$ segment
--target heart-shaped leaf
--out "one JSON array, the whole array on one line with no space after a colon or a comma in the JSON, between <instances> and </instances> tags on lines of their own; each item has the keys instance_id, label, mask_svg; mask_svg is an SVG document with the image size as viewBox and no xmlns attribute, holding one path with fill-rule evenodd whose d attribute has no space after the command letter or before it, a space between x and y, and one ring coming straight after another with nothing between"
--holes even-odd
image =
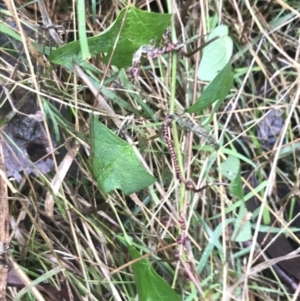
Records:
<instances>
[{"instance_id":1,"label":"heart-shaped leaf","mask_svg":"<svg viewBox=\"0 0 300 301\"><path fill-rule=\"evenodd\" d=\"M146 171L137 158L131 145L118 137L104 125L94 118L92 122L92 165L93 173L100 187L105 194L115 189L120 189L126 194L130 194L149 186L153 184L156 180L155 178Z\"/></svg>"}]
</instances>

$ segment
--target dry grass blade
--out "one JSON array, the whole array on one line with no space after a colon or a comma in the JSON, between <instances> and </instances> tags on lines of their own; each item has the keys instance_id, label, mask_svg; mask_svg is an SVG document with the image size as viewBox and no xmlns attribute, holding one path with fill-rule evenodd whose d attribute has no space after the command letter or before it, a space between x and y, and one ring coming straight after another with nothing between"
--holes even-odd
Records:
<instances>
[{"instance_id":1,"label":"dry grass blade","mask_svg":"<svg viewBox=\"0 0 300 301\"><path fill-rule=\"evenodd\" d=\"M71 147L59 166L57 170L57 174L56 175L53 179L51 183L51 191L56 195L61 187L66 175L78 152L79 148L75 142L75 145ZM53 217L53 211L54 205L55 203L52 195L48 192L46 196L45 205L45 211L48 216Z\"/></svg>"},{"instance_id":2,"label":"dry grass blade","mask_svg":"<svg viewBox=\"0 0 300 301\"><path fill-rule=\"evenodd\" d=\"M7 259L7 253L9 246L9 213L8 194L7 185L6 183L7 179L5 175L5 170L4 157L2 147L0 143L0 168L1 172L0 179L0 301L6 301L6 291L7 281L8 265L9 263ZM4 138L0 135L0 141Z\"/></svg>"}]
</instances>

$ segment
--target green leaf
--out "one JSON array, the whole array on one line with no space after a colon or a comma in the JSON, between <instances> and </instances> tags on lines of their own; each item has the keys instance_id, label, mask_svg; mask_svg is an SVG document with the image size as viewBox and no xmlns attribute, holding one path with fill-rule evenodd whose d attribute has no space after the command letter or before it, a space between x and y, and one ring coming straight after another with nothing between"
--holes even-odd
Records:
<instances>
[{"instance_id":1,"label":"green leaf","mask_svg":"<svg viewBox=\"0 0 300 301\"><path fill-rule=\"evenodd\" d=\"M92 56L101 53L107 53L107 57L102 60L107 63L113 50L116 40L118 39L111 63L119 68L125 68L131 66L133 55L137 49L143 45L149 44L153 39L156 41L161 38L167 27L171 19L171 14L160 14L147 12L130 7L122 10L113 24L106 30L102 33L94 37L87 39L90 52ZM83 62L80 45L80 41L75 41L59 48L51 54L50 59L52 63L71 67L74 63L79 64ZM123 24L124 17L125 19Z\"/></svg>"},{"instance_id":2,"label":"green leaf","mask_svg":"<svg viewBox=\"0 0 300 301\"><path fill-rule=\"evenodd\" d=\"M0 28L0 32L10 36L14 38L18 41L22 42L22 37L14 30L9 26L3 22L3 23L1 22ZM0 11L2 11L1 9Z\"/></svg>"},{"instance_id":3,"label":"green leaf","mask_svg":"<svg viewBox=\"0 0 300 301\"><path fill-rule=\"evenodd\" d=\"M132 264L133 273L138 295L140 301L171 301L180 301L181 299L166 281L162 277L158 275L152 267L150 262L146 259L142 259ZM132 247L128 244L129 251L133 260L141 257L141 255Z\"/></svg>"},{"instance_id":4,"label":"green leaf","mask_svg":"<svg viewBox=\"0 0 300 301\"><path fill-rule=\"evenodd\" d=\"M243 155L239 153L234 149L231 149L223 147L222 149L222 153L228 155L233 156L241 160L250 165L255 169L257 168L257 165L250 159Z\"/></svg>"},{"instance_id":5,"label":"green leaf","mask_svg":"<svg viewBox=\"0 0 300 301\"><path fill-rule=\"evenodd\" d=\"M83 0L77 0L77 13L78 25L79 39L82 56L83 60L89 59L91 56L89 50L87 39L86 28L86 15L85 10L86 12L85 1Z\"/></svg>"},{"instance_id":6,"label":"green leaf","mask_svg":"<svg viewBox=\"0 0 300 301\"><path fill-rule=\"evenodd\" d=\"M240 160L234 156L229 156L226 161L222 162L219 170L223 176L227 178L231 181L230 186L230 191L231 195L236 197L240 200L238 201L239 205L239 213L237 218L234 224L234 231L232 237L232 241L242 242L251 239L251 225L250 218L247 217L248 212L245 204L243 186L242 188L241 173Z\"/></svg>"},{"instance_id":7,"label":"green leaf","mask_svg":"<svg viewBox=\"0 0 300 301\"><path fill-rule=\"evenodd\" d=\"M237 175L238 175L240 163L239 159L238 159L234 156L229 156L225 161L221 163L220 167L218 168L220 173L225 177L230 180L234 180Z\"/></svg>"},{"instance_id":8,"label":"green leaf","mask_svg":"<svg viewBox=\"0 0 300 301\"><path fill-rule=\"evenodd\" d=\"M36 279L30 282L30 284L29 284L21 290L19 292L14 298L15 301L24 300L26 298L23 298L25 294L29 293L32 290L30 289L46 281L47 282L54 276L61 273L61 272L65 270L62 267L58 266L49 271L44 273Z\"/></svg>"},{"instance_id":9,"label":"green leaf","mask_svg":"<svg viewBox=\"0 0 300 301\"><path fill-rule=\"evenodd\" d=\"M130 194L149 186L153 184L156 180L153 176L146 172L146 171L137 158L132 147L127 143L121 139L95 118L93 118L92 123L92 165L93 173L100 187L105 194L115 189L120 189L126 194Z\"/></svg>"},{"instance_id":10,"label":"green leaf","mask_svg":"<svg viewBox=\"0 0 300 301\"><path fill-rule=\"evenodd\" d=\"M239 200L228 207L225 211L226 214L230 213L236 209L244 205L243 204L243 203L248 201L249 200L254 196L262 191L266 188L268 183L267 181L264 181L261 183L251 191L242 199ZM221 218L222 214L220 212L207 220L213 220L219 218ZM255 215L255 210L252 216L252 220Z\"/></svg>"},{"instance_id":11,"label":"green leaf","mask_svg":"<svg viewBox=\"0 0 300 301\"><path fill-rule=\"evenodd\" d=\"M215 78L209 85L202 94L195 104L190 107L190 108L186 110L189 113L198 113L213 103L218 99L218 106L220 106L223 101L228 94L233 84L233 74L231 69L231 65L228 63L224 68Z\"/></svg>"},{"instance_id":12,"label":"green leaf","mask_svg":"<svg viewBox=\"0 0 300 301\"><path fill-rule=\"evenodd\" d=\"M244 191L242 185L241 175L240 160L235 157L235 163L238 167L237 173L235 178L231 181L230 190L230 192L231 194L239 199L243 199L244 195Z\"/></svg>"},{"instance_id":13,"label":"green leaf","mask_svg":"<svg viewBox=\"0 0 300 301\"><path fill-rule=\"evenodd\" d=\"M197 265L197 272L200 274L204 268L210 260L209 259L215 247L218 249L221 258L223 255L223 249L222 245L220 241L220 235L221 237L223 231L223 227L227 227L228 225L234 221L234 219L226 219L224 223L220 222L214 231L212 231L209 227L207 223L202 219L200 215L198 215L199 221L204 229L206 231L209 238L209 243L207 244Z\"/></svg>"},{"instance_id":14,"label":"green leaf","mask_svg":"<svg viewBox=\"0 0 300 301\"><path fill-rule=\"evenodd\" d=\"M244 197L244 193L242 185L241 175L240 172L240 168L237 175L231 183L230 187L229 187L231 195L237 197L238 199L242 199Z\"/></svg>"},{"instance_id":15,"label":"green leaf","mask_svg":"<svg viewBox=\"0 0 300 301\"><path fill-rule=\"evenodd\" d=\"M240 160L234 156L230 156L220 165L219 170L222 175L231 181L230 187L230 191L232 195L237 197L238 199L242 199L244 195L243 196L243 191L241 178L240 167Z\"/></svg>"},{"instance_id":16,"label":"green leaf","mask_svg":"<svg viewBox=\"0 0 300 301\"><path fill-rule=\"evenodd\" d=\"M231 183L230 188L230 192L232 195L233 196L237 197L238 199L242 199L244 197L244 193L242 185L241 175L240 172L240 168L237 174L237 175Z\"/></svg>"},{"instance_id":17,"label":"green leaf","mask_svg":"<svg viewBox=\"0 0 300 301\"><path fill-rule=\"evenodd\" d=\"M259 225L258 229L260 232L267 233L279 233L287 235L292 232L295 233L300 232L300 229L295 227L290 227L290 226L287 228L286 229L281 227L277 227L265 225ZM257 224L253 224L251 225L252 229L256 229L257 228ZM252 218L253 220L253 216L252 214Z\"/></svg>"},{"instance_id":18,"label":"green leaf","mask_svg":"<svg viewBox=\"0 0 300 301\"><path fill-rule=\"evenodd\" d=\"M234 224L234 230L232 236L232 241L241 242L248 241L250 240L252 236L251 225L250 219L247 217L249 213L243 201L243 207L242 205L239 209L239 213L237 219Z\"/></svg>"},{"instance_id":19,"label":"green leaf","mask_svg":"<svg viewBox=\"0 0 300 301\"><path fill-rule=\"evenodd\" d=\"M233 43L232 39L228 35L228 27L225 25L220 25L211 32L208 37L207 42L216 37L220 38L206 46L203 50L203 55L199 66L198 73L198 79L205 81L212 81L219 73L228 63L232 55L233 49Z\"/></svg>"}]
</instances>

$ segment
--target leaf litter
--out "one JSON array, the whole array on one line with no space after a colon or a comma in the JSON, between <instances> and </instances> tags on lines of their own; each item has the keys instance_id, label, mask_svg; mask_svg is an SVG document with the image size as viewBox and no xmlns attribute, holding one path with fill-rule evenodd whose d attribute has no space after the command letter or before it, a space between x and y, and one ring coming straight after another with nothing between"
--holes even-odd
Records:
<instances>
[{"instance_id":1,"label":"leaf litter","mask_svg":"<svg viewBox=\"0 0 300 301\"><path fill-rule=\"evenodd\" d=\"M32 92L29 97L22 107L19 110L20 113L16 113L7 123L2 126L3 133L1 143L3 150L6 170L6 174L8 177L12 177L19 182L22 180L22 171L27 175L33 174L37 176L40 172L43 174L50 172L53 167L53 161L50 155L51 147L43 125L43 122L35 118L39 111L34 94ZM17 86L11 94L13 100L20 100L26 94L26 90ZM0 118L2 121L12 108L6 104L6 108L1 110ZM52 139L52 145L56 145L54 139ZM0 86L0 92L2 90Z\"/></svg>"}]
</instances>

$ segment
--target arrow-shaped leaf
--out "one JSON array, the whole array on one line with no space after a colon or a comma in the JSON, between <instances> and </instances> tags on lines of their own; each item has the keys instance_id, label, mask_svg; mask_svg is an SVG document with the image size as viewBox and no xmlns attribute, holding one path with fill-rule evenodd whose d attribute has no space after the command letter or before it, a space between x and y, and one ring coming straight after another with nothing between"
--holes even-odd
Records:
<instances>
[{"instance_id":1,"label":"arrow-shaped leaf","mask_svg":"<svg viewBox=\"0 0 300 301\"><path fill-rule=\"evenodd\" d=\"M126 194L130 194L153 184L156 180L153 176L146 172L146 171L137 158L131 145L118 137L104 125L94 118L92 124L92 165L93 173L100 187L105 194L115 189L120 189Z\"/></svg>"},{"instance_id":2,"label":"arrow-shaped leaf","mask_svg":"<svg viewBox=\"0 0 300 301\"><path fill-rule=\"evenodd\" d=\"M131 7L122 10L113 24L106 30L102 33L94 37L88 38L88 44L91 55L93 56L100 53L107 53L107 57L102 60L107 61L111 54L116 40L118 40L111 63L119 68L129 67L132 63L132 58L135 51L143 45L149 44L152 40L156 41L161 38L167 27L171 19L171 14L160 14L147 12ZM52 53L50 57L51 62L60 65L71 66L75 63L80 64L83 60L79 41L75 41L59 48ZM124 17L125 19L123 24Z\"/></svg>"}]
</instances>

